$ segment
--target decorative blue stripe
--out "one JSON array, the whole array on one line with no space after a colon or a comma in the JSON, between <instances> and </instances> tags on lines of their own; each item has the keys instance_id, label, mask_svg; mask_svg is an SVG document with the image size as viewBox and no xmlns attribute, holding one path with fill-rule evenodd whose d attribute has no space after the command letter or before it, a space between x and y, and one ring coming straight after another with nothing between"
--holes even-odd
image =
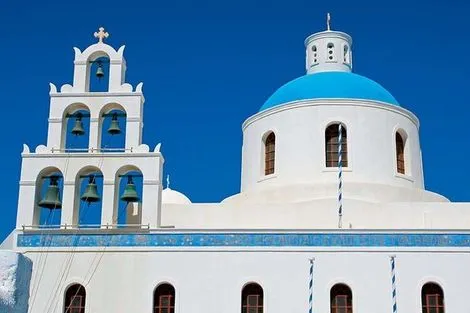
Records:
<instances>
[{"instance_id":1,"label":"decorative blue stripe","mask_svg":"<svg viewBox=\"0 0 470 313\"><path fill-rule=\"evenodd\" d=\"M153 233L151 234L77 234L18 234L17 241L17 247L39 247L43 246L56 247L67 247L71 246L88 247L104 246L127 247L139 246L146 247L222 247L226 246L243 247L470 247L470 234L442 233L435 234L371 233L349 233L345 234L331 233L170 233Z\"/></svg>"}]
</instances>

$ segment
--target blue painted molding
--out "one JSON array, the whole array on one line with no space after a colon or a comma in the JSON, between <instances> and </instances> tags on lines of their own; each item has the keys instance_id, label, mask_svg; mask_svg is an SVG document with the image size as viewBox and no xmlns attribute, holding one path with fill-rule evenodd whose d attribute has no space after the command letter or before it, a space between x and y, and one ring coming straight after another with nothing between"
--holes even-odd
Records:
<instances>
[{"instance_id":1,"label":"blue painted molding","mask_svg":"<svg viewBox=\"0 0 470 313\"><path fill-rule=\"evenodd\" d=\"M73 246L82 247L101 247L105 246L118 247L470 247L470 233L459 234L455 233L374 233L289 233L161 233L139 234L18 234L17 241L17 247L69 247Z\"/></svg>"}]
</instances>

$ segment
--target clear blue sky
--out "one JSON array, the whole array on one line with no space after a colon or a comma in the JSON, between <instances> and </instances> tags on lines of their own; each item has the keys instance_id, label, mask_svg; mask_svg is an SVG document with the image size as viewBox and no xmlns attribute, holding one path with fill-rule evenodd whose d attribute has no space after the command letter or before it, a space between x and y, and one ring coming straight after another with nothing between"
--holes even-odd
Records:
<instances>
[{"instance_id":1,"label":"clear blue sky","mask_svg":"<svg viewBox=\"0 0 470 313\"><path fill-rule=\"evenodd\" d=\"M195 202L218 201L240 190L241 123L256 111L274 90L287 81L304 74L304 52L303 41L309 34L325 29L325 13L331 12L333 29L344 31L352 35L355 72L374 79L390 90L402 105L416 114L421 120L421 140L427 189L443 194L454 201L469 201L470 197L467 168L461 169L470 154L467 123L469 114L470 64L467 56L470 49L468 16L470 12L468 1L393 1L342 0L334 1L272 1L264 0L212 1L21 1L3 0L0 5L1 72L0 97L4 111L2 122L2 212L0 220L0 238L5 237L15 225L22 144L27 143L33 151L38 144L45 144L49 103L49 81L59 86L72 81L73 46L83 49L96 41L91 34L102 24L111 35L107 42L116 47L126 44L127 80L134 86L143 80L145 97L144 142L152 146L161 142L165 160L165 173L171 174L173 188L184 192Z\"/></svg>"}]
</instances>

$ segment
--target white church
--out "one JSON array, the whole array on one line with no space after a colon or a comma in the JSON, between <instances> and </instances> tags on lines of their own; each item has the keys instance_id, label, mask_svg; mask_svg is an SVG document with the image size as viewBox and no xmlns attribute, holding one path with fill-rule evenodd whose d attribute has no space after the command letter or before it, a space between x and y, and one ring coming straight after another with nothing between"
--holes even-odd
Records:
<instances>
[{"instance_id":1,"label":"white church","mask_svg":"<svg viewBox=\"0 0 470 313\"><path fill-rule=\"evenodd\" d=\"M418 118L381 85L366 77L353 73L352 39L348 34L330 29L329 17L327 30L310 35L305 41L305 74L286 83L269 96L256 114L247 117L242 126L243 136L240 192L217 203L192 203L188 197L166 185L163 175L164 159L159 144L148 145L142 142L144 94L142 82L134 87L125 81L126 65L123 46L116 50L105 42L109 34L102 28L95 32L96 42L83 51L75 47L73 82L60 87L50 84L50 104L47 142L32 149L24 144L19 190L16 227L0 246L0 313L323 313L470 312L465 290L470 277L470 203L452 203L444 196L425 190ZM104 143L109 136L122 139L120 146L110 147ZM99 213L94 223L85 221L86 209ZM92 87L97 77L104 88L96 92ZM86 144L78 148L69 144L74 140L82 140Z\"/></svg>"}]
</instances>

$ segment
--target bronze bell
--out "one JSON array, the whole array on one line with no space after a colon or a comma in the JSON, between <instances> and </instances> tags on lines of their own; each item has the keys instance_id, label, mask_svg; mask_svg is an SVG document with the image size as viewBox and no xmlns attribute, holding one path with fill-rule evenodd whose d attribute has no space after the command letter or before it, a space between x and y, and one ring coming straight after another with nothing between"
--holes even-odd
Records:
<instances>
[{"instance_id":1,"label":"bronze bell","mask_svg":"<svg viewBox=\"0 0 470 313\"><path fill-rule=\"evenodd\" d=\"M128 181L124 191L120 199L123 201L128 202L138 202L139 200L138 194L137 193L135 184L133 183L132 176L128 176Z\"/></svg>"},{"instance_id":2,"label":"bronze bell","mask_svg":"<svg viewBox=\"0 0 470 313\"><path fill-rule=\"evenodd\" d=\"M84 131L82 120L82 115L80 114L79 113L76 117L75 124L71 132L73 135L80 136L85 134L85 129Z\"/></svg>"},{"instance_id":3,"label":"bronze bell","mask_svg":"<svg viewBox=\"0 0 470 313\"><path fill-rule=\"evenodd\" d=\"M84 193L82 194L81 199L83 201L89 203L95 202L99 202L101 200L99 194L98 196L97 186L95 182L95 177L92 175L89 176L89 181L88 185L87 185Z\"/></svg>"},{"instance_id":4,"label":"bronze bell","mask_svg":"<svg viewBox=\"0 0 470 313\"><path fill-rule=\"evenodd\" d=\"M58 176L51 176L50 179L49 186L44 197L38 204L39 207L50 209L61 209L62 204L60 198L60 190L57 182L59 178Z\"/></svg>"},{"instance_id":5,"label":"bronze bell","mask_svg":"<svg viewBox=\"0 0 470 313\"><path fill-rule=\"evenodd\" d=\"M101 61L100 63L99 61L98 66L96 73L96 77L99 79L103 78L104 76L104 71L102 65Z\"/></svg>"},{"instance_id":6,"label":"bronze bell","mask_svg":"<svg viewBox=\"0 0 470 313\"><path fill-rule=\"evenodd\" d=\"M109 127L107 131L109 134L114 135L120 134L121 132L118 121L117 115L118 114L114 113Z\"/></svg>"}]
</instances>

